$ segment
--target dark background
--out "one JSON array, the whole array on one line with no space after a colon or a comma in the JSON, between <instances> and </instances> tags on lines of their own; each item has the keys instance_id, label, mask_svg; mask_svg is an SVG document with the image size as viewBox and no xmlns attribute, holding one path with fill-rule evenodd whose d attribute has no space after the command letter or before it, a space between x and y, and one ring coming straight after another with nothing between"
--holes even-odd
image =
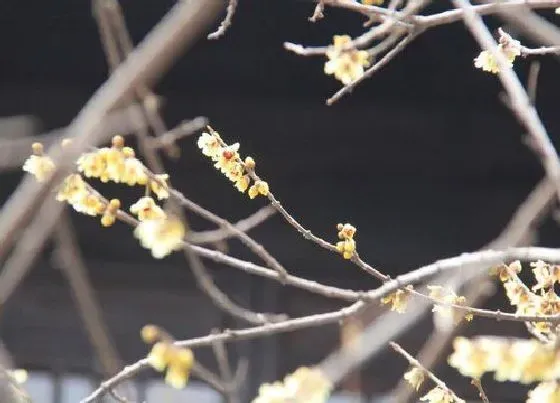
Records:
<instances>
[{"instance_id":1,"label":"dark background","mask_svg":"<svg viewBox=\"0 0 560 403\"><path fill-rule=\"evenodd\" d=\"M201 39L172 69L155 90L167 100L164 111L169 126L198 115L206 116L227 142L241 141L241 153L256 158L259 172L290 212L317 235L335 241L337 221L349 221L358 227L357 240L361 257L391 275L402 273L436 259L476 249L495 237L542 175L540 163L522 141L524 132L498 97L501 90L498 78L473 68L473 58L480 52L461 23L436 28L420 36L406 51L349 96L329 108L323 101L340 87L337 81L323 74L323 59L300 57L282 50L284 41L316 45L330 44L333 33L359 34L363 18L343 10L327 9L325 20L315 24L307 22L314 5L305 1L241 0L232 26L225 37L217 42ZM42 131L66 126L107 76L107 67L89 1L10 1L0 2L0 116L33 115L40 119ZM81 245L115 342L126 362L134 361L147 351L137 335L143 323L157 322L181 339L206 334L213 326L245 326L224 317L197 289L188 268L178 255L155 262L146 250L140 248L124 224L103 230L95 220L73 214ZM48 247L29 278L2 310L1 335L20 367L91 373L99 371L65 281L51 261ZM375 287L377 281L302 239L278 217L251 232L293 273L330 284L363 289ZM167 165L176 186L192 199L233 222L263 206L263 199L249 201L229 184L198 151L195 137L181 140L182 158ZM339 336L336 325L240 344L237 352L252 357L251 390L261 381L279 378L299 365L317 362L335 347ZM231 268L209 266L217 281L239 301L259 310L286 312L292 316L325 311L336 304L242 274ZM556 97L560 88L554 58L543 58L537 104L553 142L559 127ZM172 5L171 1L140 1L121 1L133 37L137 43ZM404 370L403 360L385 352L363 370L363 385L368 394L388 391ZM430 318L403 339L403 345L414 352L429 335ZM476 395L467 381L442 365L437 371L466 396ZM554 246L559 235L556 223L549 219L540 232L539 245ZM519 402L519 389L505 385L489 391L490 398ZM6 199L22 176L18 170L2 175L2 195ZM495 324L477 319L468 331L479 334L495 333ZM523 325L501 324L502 332L523 335ZM521 78L525 81L530 60L515 62ZM235 256L251 258L234 240L229 243ZM192 217L192 225L196 230L211 228ZM200 352L200 359L210 361L211 352ZM108 194L123 195L113 187L106 187ZM504 304L500 295L494 302Z\"/></svg>"}]
</instances>

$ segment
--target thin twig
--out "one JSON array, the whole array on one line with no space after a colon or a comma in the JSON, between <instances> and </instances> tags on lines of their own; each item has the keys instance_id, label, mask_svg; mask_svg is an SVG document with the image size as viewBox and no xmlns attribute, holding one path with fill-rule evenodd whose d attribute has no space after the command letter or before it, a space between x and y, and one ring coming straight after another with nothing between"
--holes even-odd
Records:
<instances>
[{"instance_id":1,"label":"thin twig","mask_svg":"<svg viewBox=\"0 0 560 403\"><path fill-rule=\"evenodd\" d=\"M237 8L238 0L229 0L228 3L226 16L220 24L219 28L214 32L208 35L206 39L214 40L218 39L223 36L232 23L233 17Z\"/></svg>"},{"instance_id":2,"label":"thin twig","mask_svg":"<svg viewBox=\"0 0 560 403\"><path fill-rule=\"evenodd\" d=\"M268 265L279 273L281 282L287 275L287 271L263 246L250 237L244 232L240 230L228 221L209 211L191 200L186 198L182 193L174 189L169 189L169 194L177 200L181 206L185 207L206 219L215 223L228 230Z\"/></svg>"},{"instance_id":3,"label":"thin twig","mask_svg":"<svg viewBox=\"0 0 560 403\"><path fill-rule=\"evenodd\" d=\"M248 217L239 221L233 225L239 230L243 232L247 232L261 224L278 211L269 205L262 208ZM192 232L188 234L188 239L191 243L198 244L212 243L219 242L232 237L233 236L232 232L226 229L215 229L217 230L212 230L200 232Z\"/></svg>"},{"instance_id":4,"label":"thin twig","mask_svg":"<svg viewBox=\"0 0 560 403\"><path fill-rule=\"evenodd\" d=\"M481 381L478 379L472 379L471 383L477 390L479 394L479 396L483 402L484 403L490 403L490 402L483 388Z\"/></svg>"}]
</instances>

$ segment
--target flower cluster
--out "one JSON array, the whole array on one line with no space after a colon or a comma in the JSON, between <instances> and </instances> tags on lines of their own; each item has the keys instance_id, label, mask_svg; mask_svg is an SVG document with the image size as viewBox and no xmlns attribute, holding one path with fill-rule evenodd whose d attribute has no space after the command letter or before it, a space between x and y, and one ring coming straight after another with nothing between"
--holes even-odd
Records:
<instances>
[{"instance_id":1,"label":"flower cluster","mask_svg":"<svg viewBox=\"0 0 560 403\"><path fill-rule=\"evenodd\" d=\"M364 76L364 67L369 66L369 55L367 51L359 50L352 47L352 42L350 36L346 35L335 35L333 38L333 44L329 49L326 54L329 60L325 63L324 70L325 74L332 75L346 86Z\"/></svg>"},{"instance_id":2,"label":"flower cluster","mask_svg":"<svg viewBox=\"0 0 560 403\"><path fill-rule=\"evenodd\" d=\"M82 155L77 161L78 171L88 178L97 178L103 182L108 182L123 183L129 186L141 185L142 186L149 184L150 190L153 191L160 200L168 198L168 189L166 182L169 176L165 174L159 175L154 175L154 180L150 179L146 167L135 157L135 153L133 149L124 145L124 140L122 136L113 136L111 147L104 147Z\"/></svg>"},{"instance_id":3,"label":"flower cluster","mask_svg":"<svg viewBox=\"0 0 560 403\"><path fill-rule=\"evenodd\" d=\"M345 259L351 259L353 256L356 249L356 242L353 238L356 232L356 228L348 223L344 224L340 223L337 226L338 233L338 237L341 241L337 242L335 246L338 251L342 254Z\"/></svg>"},{"instance_id":4,"label":"flower cluster","mask_svg":"<svg viewBox=\"0 0 560 403\"><path fill-rule=\"evenodd\" d=\"M283 382L275 382L271 384L266 383L261 385L259 389L259 394L251 403L324 403L330 395L332 388L332 384L324 375L320 370L316 368L300 367L293 373L286 376Z\"/></svg>"},{"instance_id":5,"label":"flower cluster","mask_svg":"<svg viewBox=\"0 0 560 403\"><path fill-rule=\"evenodd\" d=\"M101 198L96 194L92 190L79 174L72 174L65 178L56 195L56 200L63 202L64 201L68 202L76 211L88 215L95 216L103 213L105 209L105 204Z\"/></svg>"},{"instance_id":6,"label":"flower cluster","mask_svg":"<svg viewBox=\"0 0 560 403\"><path fill-rule=\"evenodd\" d=\"M386 296L381 299L381 304L384 305L391 304L391 311L394 311L398 313L403 313L405 312L408 300L408 293L403 290L399 289L397 291Z\"/></svg>"},{"instance_id":7,"label":"flower cluster","mask_svg":"<svg viewBox=\"0 0 560 403\"><path fill-rule=\"evenodd\" d=\"M69 174L61 184L56 195L58 201L69 203L77 212L92 216L101 215L101 225L106 227L112 226L116 221L121 205L119 199L106 200L87 183L83 177L99 179L103 182L113 181L131 186L138 185L147 186L147 193L153 192L159 200L169 198L169 188L167 184L168 174L156 175L150 173L147 169L136 157L133 149L125 146L123 136L113 136L111 147L104 147L81 155L77 161L77 173ZM140 222L134 232L143 247L150 249L154 258L162 258L174 251L180 249L186 232L183 223L175 217L169 217L151 196L144 196L130 207L130 211L137 216ZM23 169L36 177L38 181L43 181L54 168L54 164L48 156L43 155L43 146L36 142L33 146L33 154L26 160ZM69 141L63 140L63 147Z\"/></svg>"},{"instance_id":8,"label":"flower cluster","mask_svg":"<svg viewBox=\"0 0 560 403\"><path fill-rule=\"evenodd\" d=\"M42 143L34 143L32 146L32 155L27 158L23 166L23 170L35 176L36 180L39 182L44 182L48 176L54 169L55 165L51 158L45 155L44 154L44 149Z\"/></svg>"},{"instance_id":9,"label":"flower cluster","mask_svg":"<svg viewBox=\"0 0 560 403\"><path fill-rule=\"evenodd\" d=\"M430 291L429 297L434 300L442 304L435 304L431 311L448 318L453 318L457 322L461 320L461 316L456 314L456 312L451 305L465 305L466 301L465 297L456 295L452 290L445 289L441 286L427 286ZM473 315L469 313L464 316L464 320L470 321L473 319Z\"/></svg>"},{"instance_id":10,"label":"flower cluster","mask_svg":"<svg viewBox=\"0 0 560 403\"><path fill-rule=\"evenodd\" d=\"M534 339L523 339L511 340L489 336L470 339L459 337L455 339L453 345L454 351L449 358L449 364L465 376L479 379L485 372L493 372L496 380L501 381L512 381L526 384L538 381L545 381L557 379L560 375L560 355L552 346L546 345Z\"/></svg>"},{"instance_id":11,"label":"flower cluster","mask_svg":"<svg viewBox=\"0 0 560 403\"><path fill-rule=\"evenodd\" d=\"M521 281L517 275L521 270L521 264L518 260L508 265L504 265L497 270L502 281L507 297L512 305L516 307L516 313L526 315L552 315L560 313L560 297L554 292L554 285L558 280L558 268L541 261L531 263L534 275L537 283L530 289ZM551 338L556 338L554 330L557 327L547 322L536 322L528 324L530 331L537 335L542 335Z\"/></svg>"},{"instance_id":12,"label":"flower cluster","mask_svg":"<svg viewBox=\"0 0 560 403\"><path fill-rule=\"evenodd\" d=\"M519 41L515 40L507 33L500 29L500 36L499 40L498 51L502 53L511 67L516 58L521 54L522 45ZM499 73L499 67L497 62L493 56L489 51L485 50L480 53L478 57L474 59L474 63L475 67L494 74Z\"/></svg>"},{"instance_id":13,"label":"flower cluster","mask_svg":"<svg viewBox=\"0 0 560 403\"><path fill-rule=\"evenodd\" d=\"M156 326L152 325L145 325L141 332L142 338L145 342L150 344L154 343L150 352L147 358L149 363L156 371L161 372L166 371L165 382L176 389L181 389L185 387L188 381L191 370L194 364L194 357L193 352L189 349L177 347L173 343L173 339L165 332Z\"/></svg>"},{"instance_id":14,"label":"flower cluster","mask_svg":"<svg viewBox=\"0 0 560 403\"><path fill-rule=\"evenodd\" d=\"M198 145L204 155L211 158L215 167L221 171L231 182L233 182L238 190L243 193L249 188L248 195L252 199L259 195L267 196L269 193L269 187L267 182L261 180L257 180L250 186L252 177L248 174L253 171L256 165L254 160L251 156L246 157L245 161L242 161L239 154L239 143L228 145L224 143L219 134L219 133L209 128L209 133L205 132L198 138Z\"/></svg>"}]
</instances>

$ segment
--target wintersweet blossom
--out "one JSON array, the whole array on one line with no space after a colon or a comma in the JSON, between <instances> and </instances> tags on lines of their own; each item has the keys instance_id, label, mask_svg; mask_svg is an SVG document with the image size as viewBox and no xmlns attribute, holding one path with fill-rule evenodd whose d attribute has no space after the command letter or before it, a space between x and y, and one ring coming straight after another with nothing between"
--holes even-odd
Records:
<instances>
[{"instance_id":1,"label":"wintersweet blossom","mask_svg":"<svg viewBox=\"0 0 560 403\"><path fill-rule=\"evenodd\" d=\"M191 370L194 364L194 354L190 349L179 347L173 344L173 339L155 325L145 325L141 331L142 339L149 344L154 343L150 352L147 357L148 362L156 371L161 372L166 371L165 382L176 389L181 389L185 387L189 379Z\"/></svg>"},{"instance_id":2,"label":"wintersweet blossom","mask_svg":"<svg viewBox=\"0 0 560 403\"><path fill-rule=\"evenodd\" d=\"M413 367L408 371L404 374L403 378L404 378L417 392L425 379L425 371L417 367Z\"/></svg>"},{"instance_id":3,"label":"wintersweet blossom","mask_svg":"<svg viewBox=\"0 0 560 403\"><path fill-rule=\"evenodd\" d=\"M146 196L141 198L130 207L130 212L138 216L138 219L141 221L162 219L166 219L166 214L162 208L156 204L153 198Z\"/></svg>"},{"instance_id":4,"label":"wintersweet blossom","mask_svg":"<svg viewBox=\"0 0 560 403\"><path fill-rule=\"evenodd\" d=\"M387 304L391 304L391 310L400 313L404 313L407 305L408 295L404 290L399 289L399 290L386 296L381 299L381 304L385 305Z\"/></svg>"},{"instance_id":5,"label":"wintersweet blossom","mask_svg":"<svg viewBox=\"0 0 560 403\"><path fill-rule=\"evenodd\" d=\"M328 398L332 389L332 384L318 368L300 367L293 373L286 376L283 382L275 382L271 384L264 383L259 389L259 394L251 403L324 403Z\"/></svg>"},{"instance_id":6,"label":"wintersweet blossom","mask_svg":"<svg viewBox=\"0 0 560 403\"><path fill-rule=\"evenodd\" d=\"M66 201L77 211L84 214L94 216L102 214L105 209L105 204L98 195L91 192L87 185L79 174L72 174L65 178L56 195L56 200L63 202Z\"/></svg>"},{"instance_id":7,"label":"wintersweet blossom","mask_svg":"<svg viewBox=\"0 0 560 403\"><path fill-rule=\"evenodd\" d=\"M356 249L356 243L353 238L356 231L355 227L348 223L344 224L340 223L337 226L338 234L338 238L342 240L335 244L337 250L342 254L345 259L351 259L353 256Z\"/></svg>"},{"instance_id":8,"label":"wintersweet blossom","mask_svg":"<svg viewBox=\"0 0 560 403\"><path fill-rule=\"evenodd\" d=\"M169 215L167 218L159 219L149 219L144 221L140 221L134 232L135 237L137 237L144 248L150 249L154 258L160 259L168 255L172 252L181 249L185 233L185 228L182 222L178 219Z\"/></svg>"},{"instance_id":9,"label":"wintersweet blossom","mask_svg":"<svg viewBox=\"0 0 560 403\"><path fill-rule=\"evenodd\" d=\"M560 384L556 381L551 381L549 382L543 382L537 385L533 390L529 391L528 396L526 403L555 403L560 402Z\"/></svg>"},{"instance_id":10,"label":"wintersweet blossom","mask_svg":"<svg viewBox=\"0 0 560 403\"><path fill-rule=\"evenodd\" d=\"M463 318L458 313L451 305L465 305L466 301L465 297L456 295L452 290L446 289L440 286L429 285L428 288L430 291L429 297L442 304L435 304L431 311L448 318L453 318L457 322ZM470 321L474 318L470 312L463 316L465 320Z\"/></svg>"},{"instance_id":11,"label":"wintersweet blossom","mask_svg":"<svg viewBox=\"0 0 560 403\"><path fill-rule=\"evenodd\" d=\"M124 145L124 138L121 136L113 136L111 147L104 147L85 154L81 155L77 161L77 169L86 177L98 178L101 182L107 182L112 181L116 183L123 183L129 186L133 186L138 185L142 186L147 185L149 181L147 169L136 157L133 149ZM166 175L156 175L159 179L158 183L151 181L150 186L159 199L166 198L168 195L165 183Z\"/></svg>"},{"instance_id":12,"label":"wintersweet blossom","mask_svg":"<svg viewBox=\"0 0 560 403\"><path fill-rule=\"evenodd\" d=\"M420 398L420 401L426 401L430 403L452 403L456 401L451 393L447 390L445 390L438 386L430 390L427 394Z\"/></svg>"},{"instance_id":13,"label":"wintersweet blossom","mask_svg":"<svg viewBox=\"0 0 560 403\"><path fill-rule=\"evenodd\" d=\"M359 50L352 47L352 42L350 36L346 35L335 35L333 38L333 44L326 53L328 60L324 66L324 70L325 74L332 75L346 86L364 76L364 67L369 66L369 55L367 51Z\"/></svg>"},{"instance_id":14,"label":"wintersweet blossom","mask_svg":"<svg viewBox=\"0 0 560 403\"><path fill-rule=\"evenodd\" d=\"M51 158L45 155L42 143L33 143L32 148L33 154L26 159L23 166L23 170L35 176L36 180L39 182L44 182L48 176L54 169L55 165Z\"/></svg>"},{"instance_id":15,"label":"wintersweet blossom","mask_svg":"<svg viewBox=\"0 0 560 403\"><path fill-rule=\"evenodd\" d=\"M198 140L198 145L204 155L209 157L214 162L214 166L232 182L239 191L243 193L248 190L248 196L252 199L259 195L267 196L269 192L269 187L267 182L258 179L251 187L251 177L248 173L253 171L256 164L254 159L248 155L243 163L241 159L239 152L240 145L237 143L230 145L225 144L217 132L209 128L209 133L202 133Z\"/></svg>"},{"instance_id":16,"label":"wintersweet blossom","mask_svg":"<svg viewBox=\"0 0 560 403\"><path fill-rule=\"evenodd\" d=\"M103 214L101 221L102 226L107 227L111 226L115 223L116 219L116 215L121 205L119 199L112 199L107 205Z\"/></svg>"},{"instance_id":17,"label":"wintersweet blossom","mask_svg":"<svg viewBox=\"0 0 560 403\"><path fill-rule=\"evenodd\" d=\"M508 34L504 31L500 29L500 35L499 44L496 50L503 55L511 68L516 58L521 54L522 45L519 41L515 40ZM497 62L491 52L485 50L480 53L478 57L474 59L474 63L475 67L495 74L499 72L499 67Z\"/></svg>"}]
</instances>

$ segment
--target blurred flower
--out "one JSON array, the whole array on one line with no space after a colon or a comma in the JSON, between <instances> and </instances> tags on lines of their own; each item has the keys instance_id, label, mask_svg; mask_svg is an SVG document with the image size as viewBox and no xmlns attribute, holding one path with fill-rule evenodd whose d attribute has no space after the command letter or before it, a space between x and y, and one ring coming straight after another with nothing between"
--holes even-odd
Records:
<instances>
[{"instance_id":1,"label":"blurred flower","mask_svg":"<svg viewBox=\"0 0 560 403\"><path fill-rule=\"evenodd\" d=\"M407 371L404 375L403 377L417 392L425 379L425 372L421 369L417 367L414 367Z\"/></svg>"},{"instance_id":2,"label":"blurred flower","mask_svg":"<svg viewBox=\"0 0 560 403\"><path fill-rule=\"evenodd\" d=\"M51 158L43 154L43 145L40 143L33 143L32 148L33 154L27 158L23 165L23 171L27 172L35 176L36 180L39 182L44 182L49 175L54 169L55 165Z\"/></svg>"},{"instance_id":3,"label":"blurred flower","mask_svg":"<svg viewBox=\"0 0 560 403\"><path fill-rule=\"evenodd\" d=\"M351 47L352 43L350 36L346 35L335 35L333 38L333 44L326 54L329 60L325 63L324 70L325 74L332 75L346 86L351 83L364 76L364 67L369 66L369 55L367 51L361 51Z\"/></svg>"},{"instance_id":4,"label":"blurred flower","mask_svg":"<svg viewBox=\"0 0 560 403\"><path fill-rule=\"evenodd\" d=\"M184 226L180 220L174 217L169 217L160 219L148 219L139 223L134 232L134 234L139 240L143 247L151 250L154 258L160 259L168 255L172 252L181 249L185 234L185 230Z\"/></svg>"}]
</instances>

